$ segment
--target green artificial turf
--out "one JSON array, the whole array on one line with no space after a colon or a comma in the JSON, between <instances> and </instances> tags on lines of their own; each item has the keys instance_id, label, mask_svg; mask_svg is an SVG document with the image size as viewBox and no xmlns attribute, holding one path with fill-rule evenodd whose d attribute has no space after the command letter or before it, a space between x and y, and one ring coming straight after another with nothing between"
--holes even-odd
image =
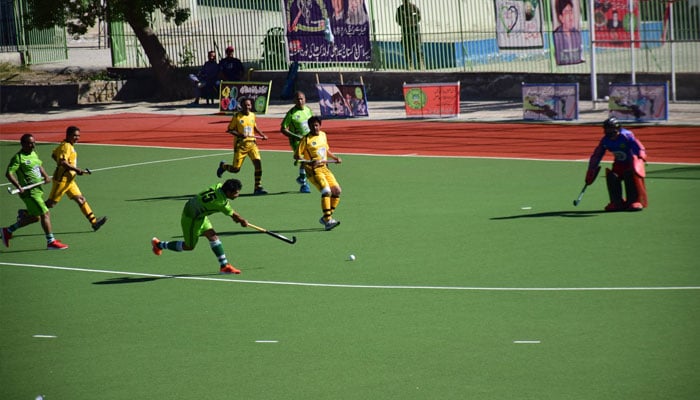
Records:
<instances>
[{"instance_id":1,"label":"green artificial turf","mask_svg":"<svg viewBox=\"0 0 700 400\"><path fill-rule=\"evenodd\" d=\"M204 238L193 252L152 255L149 239L180 240L179 214L188 196L216 182L218 160L231 158L228 152L79 145L80 165L96 172L79 178L80 187L97 215L108 215L109 222L95 233L71 200L63 199L51 213L56 236L71 247L65 251L47 251L39 224L21 229L0 255L0 398L93 399L173 398L240 399L691 399L700 397L700 279L697 239L700 166L652 164L646 168L650 207L639 213L603 213L608 198L602 173L577 208L572 205L583 184L586 163L444 158L343 156L344 164L331 166L344 190L335 217L343 223L330 233L321 229L319 193L299 194L290 153L263 152L265 196L252 196L253 170L249 160L235 177L244 181L243 195L231 204L251 222L299 240L294 246L236 224L221 214L211 217L230 259L244 274L220 276L216 260ZM10 224L21 201L7 194L0 194L1 225ZM0 142L3 161L18 149L16 143ZM51 173L50 144L37 148Z\"/></svg>"}]
</instances>

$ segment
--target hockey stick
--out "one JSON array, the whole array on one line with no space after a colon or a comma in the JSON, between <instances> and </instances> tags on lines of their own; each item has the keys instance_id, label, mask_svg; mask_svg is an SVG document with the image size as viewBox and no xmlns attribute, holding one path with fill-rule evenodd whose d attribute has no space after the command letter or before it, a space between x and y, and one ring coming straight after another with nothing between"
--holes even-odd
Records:
<instances>
[{"instance_id":1,"label":"hockey stick","mask_svg":"<svg viewBox=\"0 0 700 400\"><path fill-rule=\"evenodd\" d=\"M314 162L314 160L295 160L299 163L304 164L309 164ZM327 160L321 162L330 163L341 163L337 160L336 160L330 159L332 160Z\"/></svg>"},{"instance_id":2,"label":"hockey stick","mask_svg":"<svg viewBox=\"0 0 700 400\"><path fill-rule=\"evenodd\" d=\"M46 182L41 181L43 182L39 182L35 183L22 187L22 190L28 190L42 185ZM20 189L9 187L7 189L9 194L14 195L20 193Z\"/></svg>"},{"instance_id":3,"label":"hockey stick","mask_svg":"<svg viewBox=\"0 0 700 400\"><path fill-rule=\"evenodd\" d=\"M579 204L583 197L586 189L588 186L588 184L585 184L576 200L573 201L573 205L576 206Z\"/></svg>"},{"instance_id":4,"label":"hockey stick","mask_svg":"<svg viewBox=\"0 0 700 400\"><path fill-rule=\"evenodd\" d=\"M292 235L292 239L290 239L280 234L249 223L248 222L248 227L250 227L260 232L262 232L274 237L278 239L286 242L292 244L296 243L296 237Z\"/></svg>"}]
</instances>

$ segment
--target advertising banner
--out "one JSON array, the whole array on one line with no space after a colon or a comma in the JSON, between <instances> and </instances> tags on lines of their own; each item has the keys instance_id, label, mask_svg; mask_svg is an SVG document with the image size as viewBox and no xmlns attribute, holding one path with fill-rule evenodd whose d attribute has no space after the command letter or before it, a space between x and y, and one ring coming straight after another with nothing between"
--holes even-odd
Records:
<instances>
[{"instance_id":1,"label":"advertising banner","mask_svg":"<svg viewBox=\"0 0 700 400\"><path fill-rule=\"evenodd\" d=\"M345 1L331 0L281 0L284 13L289 57L290 61L309 62L367 62L371 61L370 26L368 8L365 0L349 0Z\"/></svg>"},{"instance_id":2,"label":"advertising banner","mask_svg":"<svg viewBox=\"0 0 700 400\"><path fill-rule=\"evenodd\" d=\"M460 82L452 83L418 84L403 84L403 91L405 103L406 117L455 117L459 115L460 107Z\"/></svg>"},{"instance_id":3,"label":"advertising banner","mask_svg":"<svg viewBox=\"0 0 700 400\"><path fill-rule=\"evenodd\" d=\"M366 94L364 85L360 84L322 84L320 83L316 85L318 90L321 116L324 118L340 118L363 117L369 116Z\"/></svg>"},{"instance_id":4,"label":"advertising banner","mask_svg":"<svg viewBox=\"0 0 700 400\"><path fill-rule=\"evenodd\" d=\"M578 84L522 84L523 111L523 120L573 120L578 119L579 101L579 88Z\"/></svg>"},{"instance_id":5,"label":"advertising banner","mask_svg":"<svg viewBox=\"0 0 700 400\"><path fill-rule=\"evenodd\" d=\"M219 91L219 109L220 113L232 113L237 111L241 100L245 98L251 98L253 101L253 112L260 114L265 114L267 110L269 102L272 81L264 82L241 82L221 81Z\"/></svg>"},{"instance_id":6,"label":"advertising banner","mask_svg":"<svg viewBox=\"0 0 700 400\"><path fill-rule=\"evenodd\" d=\"M607 0L605 1L595 1L594 6L594 20L596 45L600 47L630 47L630 42L632 38L631 31L634 25L635 44L636 48L640 46L639 27L641 22L639 16L639 0ZM629 8L630 1L632 2L633 8L633 13L630 13Z\"/></svg>"},{"instance_id":7,"label":"advertising banner","mask_svg":"<svg viewBox=\"0 0 700 400\"><path fill-rule=\"evenodd\" d=\"M541 48L544 47L542 29L542 2L539 0L494 0L495 13L496 17L496 29L498 48L503 49Z\"/></svg>"},{"instance_id":8,"label":"advertising banner","mask_svg":"<svg viewBox=\"0 0 700 400\"><path fill-rule=\"evenodd\" d=\"M608 106L610 115L622 120L646 121L663 120L668 120L668 90L666 82L657 84L609 84Z\"/></svg>"},{"instance_id":9,"label":"advertising banner","mask_svg":"<svg viewBox=\"0 0 700 400\"><path fill-rule=\"evenodd\" d=\"M557 65L564 65L577 64L583 62L583 43L581 31L581 16L579 0L556 0L552 2L552 21L554 49L555 60Z\"/></svg>"}]
</instances>

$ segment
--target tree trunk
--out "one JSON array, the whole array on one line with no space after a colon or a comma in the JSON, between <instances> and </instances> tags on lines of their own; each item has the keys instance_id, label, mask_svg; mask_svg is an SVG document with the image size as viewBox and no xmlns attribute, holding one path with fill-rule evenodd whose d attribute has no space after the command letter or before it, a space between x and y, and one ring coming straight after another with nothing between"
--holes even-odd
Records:
<instances>
[{"instance_id":1,"label":"tree trunk","mask_svg":"<svg viewBox=\"0 0 700 400\"><path fill-rule=\"evenodd\" d=\"M127 18L127 21L133 30L145 52L152 67L153 74L157 84L157 92L154 97L164 100L176 100L191 97L191 89L189 89L189 83L184 75L177 73L177 69L168 56L166 51L158 38L150 27L146 24L142 24L136 19Z\"/></svg>"}]
</instances>

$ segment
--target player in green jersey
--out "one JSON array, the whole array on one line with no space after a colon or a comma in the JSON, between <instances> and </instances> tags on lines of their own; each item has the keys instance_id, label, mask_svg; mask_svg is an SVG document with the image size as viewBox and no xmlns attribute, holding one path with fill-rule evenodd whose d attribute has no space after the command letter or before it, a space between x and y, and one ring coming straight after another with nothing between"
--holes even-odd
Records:
<instances>
[{"instance_id":1,"label":"player in green jersey","mask_svg":"<svg viewBox=\"0 0 700 400\"><path fill-rule=\"evenodd\" d=\"M304 92L298 91L295 94L295 106L290 109L286 114L281 124L281 133L288 137L290 145L294 153L295 153L302 138L310 132L308 121L313 115L312 111L306 104L306 98ZM301 185L300 192L305 193L310 193L310 189L306 177L306 173L303 167L299 167L299 175L296 182Z\"/></svg>"},{"instance_id":2,"label":"player in green jersey","mask_svg":"<svg viewBox=\"0 0 700 400\"><path fill-rule=\"evenodd\" d=\"M27 225L40 221L47 241L47 249L52 250L68 249L68 246L62 243L54 237L48 208L43 199L43 192L40 186L25 190L23 187L42 182L47 183L51 179L42 166L42 162L35 150L35 138L30 134L25 134L20 138L21 150L11 158L6 171L6 177L19 191L19 196L26 205L26 210L19 210L17 222L7 227L2 228L2 241L5 246L9 248L9 242L16 230Z\"/></svg>"},{"instance_id":3,"label":"player in green jersey","mask_svg":"<svg viewBox=\"0 0 700 400\"><path fill-rule=\"evenodd\" d=\"M216 233L208 216L219 212L231 217L233 221L245 228L248 224L247 220L234 211L229 202L239 196L242 186L241 182L236 179L230 179L222 183L218 183L208 188L189 199L182 210L181 223L184 241L160 241L156 236L151 240L152 250L156 255L161 255L164 249L180 252L193 250L196 246L200 236L205 236L209 241L210 246L219 261L220 273L229 274L240 274L240 271L228 262L222 243Z\"/></svg>"}]
</instances>

